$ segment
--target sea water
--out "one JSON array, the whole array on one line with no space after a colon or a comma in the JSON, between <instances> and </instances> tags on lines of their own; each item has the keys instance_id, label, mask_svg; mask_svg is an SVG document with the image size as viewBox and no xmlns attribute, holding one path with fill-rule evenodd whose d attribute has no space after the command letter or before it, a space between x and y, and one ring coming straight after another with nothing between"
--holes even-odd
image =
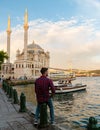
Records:
<instances>
[{"instance_id":1,"label":"sea water","mask_svg":"<svg viewBox=\"0 0 100 130\"><path fill-rule=\"evenodd\" d=\"M100 123L100 77L80 77L82 78L77 78L74 82L73 80L73 84L78 83L82 83L87 85L87 87L86 91L82 91L71 93L63 94L59 94L55 95L54 100L54 104L56 119L56 121L64 127L68 126L72 128L73 129L79 129L86 128L88 121L89 117L94 116L96 118L97 118L99 125ZM26 98L28 102L32 102L35 106L36 104L36 99L34 89L34 85L23 85L25 86L20 85L22 86L18 86L14 87L17 89L19 96L21 92L24 92L26 96Z\"/></svg>"}]
</instances>

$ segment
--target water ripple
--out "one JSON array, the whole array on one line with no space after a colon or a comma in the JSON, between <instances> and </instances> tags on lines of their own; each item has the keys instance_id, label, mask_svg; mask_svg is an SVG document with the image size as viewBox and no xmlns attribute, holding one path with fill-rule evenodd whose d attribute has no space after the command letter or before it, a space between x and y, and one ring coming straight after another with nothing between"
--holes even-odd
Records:
<instances>
[{"instance_id":1,"label":"water ripple","mask_svg":"<svg viewBox=\"0 0 100 130\"><path fill-rule=\"evenodd\" d=\"M59 95L56 95L54 99L55 114L56 114L58 118L58 122L64 126L66 127L66 125L67 125L73 128L73 130L75 129L80 130L80 126L82 128L86 128L88 121L88 120L90 116L94 116L98 121L99 124L100 122L100 77L86 77L88 78L82 77L84 78L76 78L78 79L74 81L74 83L78 83L83 82L81 83L87 84L87 90L85 91L72 93ZM22 92L26 93L27 101L33 102L31 103L36 103L36 101L33 87L35 86L29 85L25 87L17 86L16 88L19 94Z\"/></svg>"}]
</instances>

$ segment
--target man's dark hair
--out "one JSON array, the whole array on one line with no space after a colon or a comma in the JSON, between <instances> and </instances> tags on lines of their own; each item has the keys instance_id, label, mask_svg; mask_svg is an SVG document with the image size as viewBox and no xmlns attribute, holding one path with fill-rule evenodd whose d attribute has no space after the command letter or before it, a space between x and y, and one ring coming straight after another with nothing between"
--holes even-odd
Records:
<instances>
[{"instance_id":1,"label":"man's dark hair","mask_svg":"<svg viewBox=\"0 0 100 130\"><path fill-rule=\"evenodd\" d=\"M44 67L43 68L42 67L40 71L41 73L42 74L43 74L49 69Z\"/></svg>"}]
</instances>

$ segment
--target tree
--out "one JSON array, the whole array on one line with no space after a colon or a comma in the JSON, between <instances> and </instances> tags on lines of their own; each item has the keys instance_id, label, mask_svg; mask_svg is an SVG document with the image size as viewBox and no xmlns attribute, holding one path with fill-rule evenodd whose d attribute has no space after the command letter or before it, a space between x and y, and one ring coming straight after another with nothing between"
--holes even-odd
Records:
<instances>
[{"instance_id":1,"label":"tree","mask_svg":"<svg viewBox=\"0 0 100 130\"><path fill-rule=\"evenodd\" d=\"M9 58L7 53L2 50L0 52L0 71L1 69L1 64L4 63L4 60Z\"/></svg>"}]
</instances>

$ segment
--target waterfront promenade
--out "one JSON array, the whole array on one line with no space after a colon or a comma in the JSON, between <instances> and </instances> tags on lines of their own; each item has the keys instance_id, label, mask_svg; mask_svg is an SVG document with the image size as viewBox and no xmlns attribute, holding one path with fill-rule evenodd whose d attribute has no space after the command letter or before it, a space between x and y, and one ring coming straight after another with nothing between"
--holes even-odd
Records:
<instances>
[{"instance_id":1,"label":"waterfront promenade","mask_svg":"<svg viewBox=\"0 0 100 130\"><path fill-rule=\"evenodd\" d=\"M27 113L18 113L17 109L15 109L19 107L16 106L16 108L14 107L8 99L8 98L2 89L0 87L0 130L35 130L31 121L31 119Z\"/></svg>"},{"instance_id":2,"label":"waterfront promenade","mask_svg":"<svg viewBox=\"0 0 100 130\"><path fill-rule=\"evenodd\" d=\"M11 99L10 101L6 94L2 89L1 87L0 89L0 130L36 130L39 128L35 128L33 124L34 120L34 116L32 116L31 111L32 110L28 110L28 112L26 113L19 113L19 105L15 105L11 103ZM51 126L51 124L48 128L43 128L42 130L61 130L63 129L57 126ZM28 105L28 109L29 108L31 109L32 106ZM68 128L68 130L72 130L70 129Z\"/></svg>"}]
</instances>

